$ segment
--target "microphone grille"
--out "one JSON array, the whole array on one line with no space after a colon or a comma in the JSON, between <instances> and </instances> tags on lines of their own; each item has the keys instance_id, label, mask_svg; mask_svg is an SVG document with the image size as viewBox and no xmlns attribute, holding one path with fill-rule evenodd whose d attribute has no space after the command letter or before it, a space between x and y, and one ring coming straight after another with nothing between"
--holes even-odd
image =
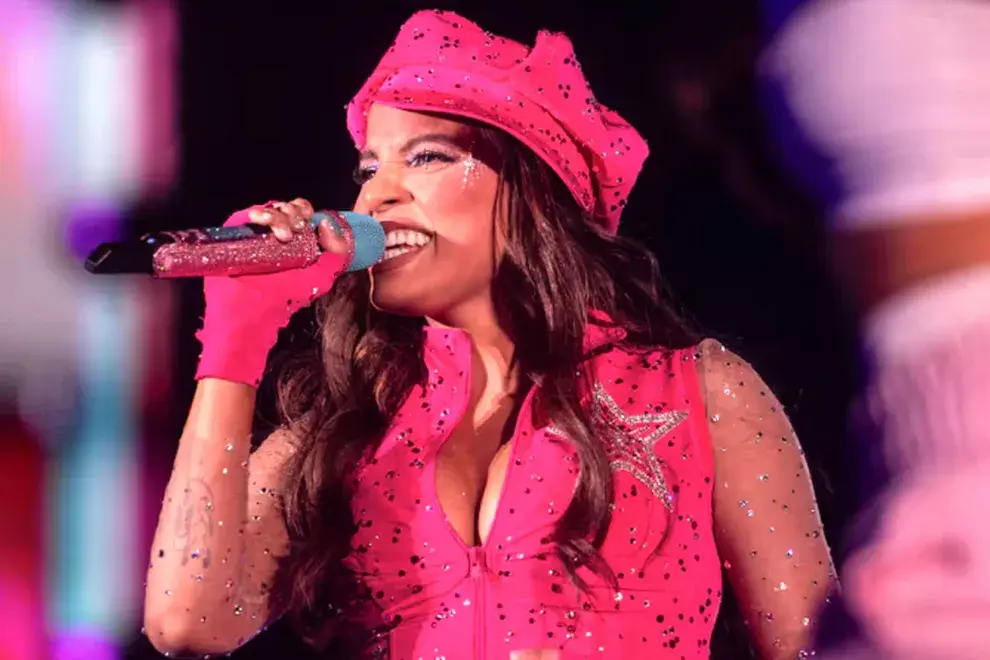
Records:
<instances>
[{"instance_id":1,"label":"microphone grille","mask_svg":"<svg viewBox=\"0 0 990 660\"><path fill-rule=\"evenodd\" d=\"M349 211L342 211L329 213L319 212L314 215L313 221L316 225L324 216L328 219L338 234L342 233L338 223L338 219L345 221L350 227L354 242L354 253L353 258L347 270L351 272L365 269L375 264L382 258L385 248L385 233L381 224L369 216Z\"/></svg>"}]
</instances>

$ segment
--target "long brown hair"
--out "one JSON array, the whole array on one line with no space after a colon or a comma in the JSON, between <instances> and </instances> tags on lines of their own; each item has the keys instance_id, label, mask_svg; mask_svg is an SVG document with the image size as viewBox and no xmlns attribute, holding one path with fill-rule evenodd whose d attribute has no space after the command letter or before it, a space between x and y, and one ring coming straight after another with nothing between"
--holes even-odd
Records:
<instances>
[{"instance_id":1,"label":"long brown hair","mask_svg":"<svg viewBox=\"0 0 990 660\"><path fill-rule=\"evenodd\" d=\"M583 389L577 373L584 359L583 339L591 310L601 310L626 331L629 347L686 346L696 339L663 294L656 257L639 244L607 232L578 206L568 189L543 160L504 132L478 125L478 141L497 157L501 185L494 209L503 252L498 256L492 291L499 323L514 343L519 381L538 384L536 407L542 419L551 420L572 440L582 467L573 500L556 527L554 541L568 572L579 585L576 569L585 565L614 582L614 577L597 552L607 531L613 486L608 462L580 400ZM369 302L369 277L363 272L343 276L329 293L316 303L321 342L314 352L302 355L279 383L279 405L284 422L301 443L286 474L285 513L291 548L280 569L279 599L312 642L325 642L333 615L343 613L361 597L357 581L342 568L355 527L349 504L354 467L376 447L410 390L424 381L422 319L392 315L375 309Z\"/></svg>"}]
</instances>

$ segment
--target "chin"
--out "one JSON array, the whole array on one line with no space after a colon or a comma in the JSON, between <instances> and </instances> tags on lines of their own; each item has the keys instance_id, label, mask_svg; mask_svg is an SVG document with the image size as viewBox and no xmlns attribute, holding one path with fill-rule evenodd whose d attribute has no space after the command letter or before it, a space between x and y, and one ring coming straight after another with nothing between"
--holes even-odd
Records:
<instances>
[{"instance_id":1,"label":"chin","mask_svg":"<svg viewBox=\"0 0 990 660\"><path fill-rule=\"evenodd\" d=\"M424 292L412 291L400 285L393 287L376 281L371 294L371 301L374 307L386 313L410 317L423 316L428 316L437 308L433 305L423 303L430 297Z\"/></svg>"},{"instance_id":2,"label":"chin","mask_svg":"<svg viewBox=\"0 0 990 660\"><path fill-rule=\"evenodd\" d=\"M470 276L459 278L434 273L418 276L411 273L388 272L380 274L374 272L372 276L371 301L375 308L387 313L410 317L428 317L433 319L444 318L453 310L462 307L464 302L479 297L481 291L488 292L490 284L476 284Z\"/></svg>"}]
</instances>

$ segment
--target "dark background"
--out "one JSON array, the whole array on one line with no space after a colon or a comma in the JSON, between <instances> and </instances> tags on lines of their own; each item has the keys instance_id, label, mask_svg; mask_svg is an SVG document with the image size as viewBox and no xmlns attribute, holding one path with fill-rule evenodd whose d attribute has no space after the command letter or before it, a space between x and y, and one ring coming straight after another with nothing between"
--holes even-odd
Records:
<instances>
[{"instance_id":1,"label":"dark background","mask_svg":"<svg viewBox=\"0 0 990 660\"><path fill-rule=\"evenodd\" d=\"M530 44L541 27L568 33L599 100L618 111L644 134L653 150L623 218L622 231L647 243L658 255L667 283L690 318L752 362L786 405L809 457L829 538L838 559L854 493L843 451L848 399L857 380L847 313L825 272L826 249L814 209L775 165L760 117L753 69L762 38L755 5L751 0L569 3L559 2L421 2L369 0L361 3L188 1L180 4L179 82L181 151L179 182L169 199L137 210L131 231L136 234L168 227L218 224L234 210L272 199L309 198L319 207L349 208L357 191L349 176L354 163L342 109L391 42L400 24L416 9L450 8L496 33ZM202 309L201 287L193 281L182 289L183 315L174 339L179 348L174 409L161 412L161 442L147 460L169 466L193 386L192 375L199 348L193 337ZM278 624L233 656L237 659L312 657ZM731 602L727 600L713 645L715 658L750 657ZM127 656L133 660L159 657L137 633Z\"/></svg>"}]
</instances>

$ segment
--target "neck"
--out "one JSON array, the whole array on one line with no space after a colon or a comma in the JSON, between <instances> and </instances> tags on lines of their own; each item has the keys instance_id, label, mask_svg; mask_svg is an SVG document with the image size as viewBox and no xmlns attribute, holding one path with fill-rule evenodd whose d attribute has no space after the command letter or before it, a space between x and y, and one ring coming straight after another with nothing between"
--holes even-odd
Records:
<instances>
[{"instance_id":1,"label":"neck","mask_svg":"<svg viewBox=\"0 0 990 660\"><path fill-rule=\"evenodd\" d=\"M433 326L461 329L470 335L474 349L483 354L498 355L507 368L511 361L514 350L514 345L504 329L499 325L492 301L488 296L458 305L455 309L447 310L441 315L427 317L427 323Z\"/></svg>"},{"instance_id":2,"label":"neck","mask_svg":"<svg viewBox=\"0 0 990 660\"><path fill-rule=\"evenodd\" d=\"M515 347L512 341L497 321L492 303L490 299L462 306L438 318L427 318L427 323L434 326L457 328L466 332L471 339L474 368L474 376L472 380L472 389L476 397L484 400L511 393L515 387L515 375L510 371Z\"/></svg>"}]
</instances>

